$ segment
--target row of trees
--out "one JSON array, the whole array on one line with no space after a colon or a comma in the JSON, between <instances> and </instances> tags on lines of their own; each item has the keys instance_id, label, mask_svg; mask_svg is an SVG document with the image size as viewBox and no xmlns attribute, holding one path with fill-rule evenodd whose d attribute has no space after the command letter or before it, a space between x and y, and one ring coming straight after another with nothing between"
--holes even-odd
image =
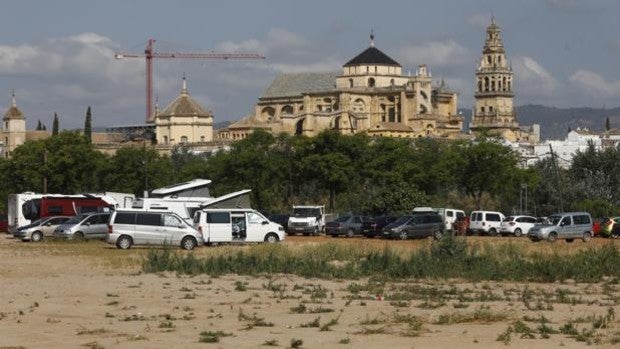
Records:
<instances>
[{"instance_id":1,"label":"row of trees","mask_svg":"<svg viewBox=\"0 0 620 349\"><path fill-rule=\"evenodd\" d=\"M88 106L86 112L84 128L84 136L90 141L92 134L92 115L90 106ZM54 113L52 124L52 135L58 135L59 131L59 119L57 113ZM39 120L38 121L36 129L38 131L43 131L47 130L46 125Z\"/></svg>"},{"instance_id":2,"label":"row of trees","mask_svg":"<svg viewBox=\"0 0 620 349\"><path fill-rule=\"evenodd\" d=\"M0 159L0 196L4 204L9 193L26 191L64 193L108 191L129 192L142 195L143 191L195 178L213 179L212 191L216 196L245 188L252 189L252 200L255 207L268 212L288 212L294 203L323 203L334 211L352 211L373 214L385 212L405 212L416 206L453 206L469 210L477 208L496 209L506 213L514 213L525 206L533 214L542 215L562 209L586 209L609 214L620 198L620 176L614 166L620 166L620 152L615 148L598 153L594 148L576 157L573 167L568 170L560 169L549 160L528 169L520 168L518 155L494 139L484 139L474 142L422 139L372 138L362 134L347 136L328 131L311 138L283 134L276 136L258 130L243 140L233 143L229 151L222 151L210 156L195 154L185 147L176 148L170 156L161 155L146 145L122 148L113 157L96 151L87 137L75 132L63 132L44 140L30 141L15 150L11 159ZM527 202L523 205L523 187L528 188ZM570 192L563 187L571 183Z\"/></svg>"}]
</instances>

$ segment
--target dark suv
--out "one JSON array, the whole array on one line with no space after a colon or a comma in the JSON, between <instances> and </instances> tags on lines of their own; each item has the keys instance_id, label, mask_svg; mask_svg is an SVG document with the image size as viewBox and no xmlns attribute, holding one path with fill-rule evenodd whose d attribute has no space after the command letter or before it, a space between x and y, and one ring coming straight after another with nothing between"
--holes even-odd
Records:
<instances>
[{"instance_id":1,"label":"dark suv","mask_svg":"<svg viewBox=\"0 0 620 349\"><path fill-rule=\"evenodd\" d=\"M393 216L379 216L367 221L362 222L362 234L367 237L371 238L378 235L381 235L384 227L389 224L396 220L399 217Z\"/></svg>"},{"instance_id":2,"label":"dark suv","mask_svg":"<svg viewBox=\"0 0 620 349\"><path fill-rule=\"evenodd\" d=\"M408 216L404 216L384 227L383 232L383 237L394 238L407 239L411 237L418 238L430 237L431 236L436 240L441 239L445 230L443 220L440 215L436 213L425 212Z\"/></svg>"}]
</instances>

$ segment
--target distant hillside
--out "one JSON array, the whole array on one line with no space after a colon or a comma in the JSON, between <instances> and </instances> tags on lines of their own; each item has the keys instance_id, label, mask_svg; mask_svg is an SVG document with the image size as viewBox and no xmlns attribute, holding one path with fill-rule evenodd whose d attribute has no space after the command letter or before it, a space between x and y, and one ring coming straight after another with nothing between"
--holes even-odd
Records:
<instances>
[{"instance_id":1,"label":"distant hillside","mask_svg":"<svg viewBox=\"0 0 620 349\"><path fill-rule=\"evenodd\" d=\"M558 108L539 105L524 105L516 108L520 125L529 125L536 123L541 124L541 139L562 139L566 137L569 128L574 129L578 127L586 127L591 130L598 131L604 130L606 118L609 117L611 128L615 128L620 127L620 106L612 109L600 108Z\"/></svg>"},{"instance_id":2,"label":"distant hillside","mask_svg":"<svg viewBox=\"0 0 620 349\"><path fill-rule=\"evenodd\" d=\"M541 140L552 139L564 139L568 132L569 127L573 129L585 127L594 131L601 131L605 129L605 119L609 116L611 128L620 128L620 107L610 109L602 108L559 108L540 105L524 105L516 107L518 120L520 125L530 125L536 123L541 125ZM465 123L464 130L468 131L471 120L471 109L459 109L459 111L465 118Z\"/></svg>"}]
</instances>

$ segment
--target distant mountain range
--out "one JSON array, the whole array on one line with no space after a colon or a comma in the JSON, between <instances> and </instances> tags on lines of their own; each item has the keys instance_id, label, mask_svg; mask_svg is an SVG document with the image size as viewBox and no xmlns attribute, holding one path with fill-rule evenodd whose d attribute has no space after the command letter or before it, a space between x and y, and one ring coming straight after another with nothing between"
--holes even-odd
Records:
<instances>
[{"instance_id":1,"label":"distant mountain range","mask_svg":"<svg viewBox=\"0 0 620 349\"><path fill-rule=\"evenodd\" d=\"M611 128L620 128L620 107L610 109L604 108L559 108L540 105L524 105L516 107L518 121L520 125L525 125L540 124L541 128L541 140L552 139L565 139L569 129L584 128L594 131L603 131L605 128L606 119L609 118ZM471 120L471 109L462 109L458 111L465 117L466 126L463 128L467 129Z\"/></svg>"}]
</instances>

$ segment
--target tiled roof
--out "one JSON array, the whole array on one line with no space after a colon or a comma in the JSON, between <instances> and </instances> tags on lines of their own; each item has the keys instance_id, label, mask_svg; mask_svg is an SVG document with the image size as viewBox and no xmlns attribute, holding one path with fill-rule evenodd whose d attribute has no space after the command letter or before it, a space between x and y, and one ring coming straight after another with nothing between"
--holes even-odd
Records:
<instances>
[{"instance_id":1,"label":"tiled roof","mask_svg":"<svg viewBox=\"0 0 620 349\"><path fill-rule=\"evenodd\" d=\"M164 109L157 113L157 116L184 115L211 116L213 114L208 110L204 108L192 98L189 94L185 93L181 93L178 97L164 108Z\"/></svg>"},{"instance_id":2,"label":"tiled roof","mask_svg":"<svg viewBox=\"0 0 620 349\"><path fill-rule=\"evenodd\" d=\"M397 62L375 47L371 46L345 64L344 66L367 65L371 64L374 65L384 65L401 67L401 65Z\"/></svg>"},{"instance_id":3,"label":"tiled roof","mask_svg":"<svg viewBox=\"0 0 620 349\"><path fill-rule=\"evenodd\" d=\"M4 120L13 119L25 119L24 115L23 114L19 108L15 106L11 106L5 114L4 119Z\"/></svg>"},{"instance_id":4,"label":"tiled roof","mask_svg":"<svg viewBox=\"0 0 620 349\"><path fill-rule=\"evenodd\" d=\"M300 96L304 93L326 91L334 89L336 85L336 78L340 74L336 72L328 72L326 73L308 73L282 74L278 75L272 83L263 93L261 98L288 97Z\"/></svg>"}]
</instances>

